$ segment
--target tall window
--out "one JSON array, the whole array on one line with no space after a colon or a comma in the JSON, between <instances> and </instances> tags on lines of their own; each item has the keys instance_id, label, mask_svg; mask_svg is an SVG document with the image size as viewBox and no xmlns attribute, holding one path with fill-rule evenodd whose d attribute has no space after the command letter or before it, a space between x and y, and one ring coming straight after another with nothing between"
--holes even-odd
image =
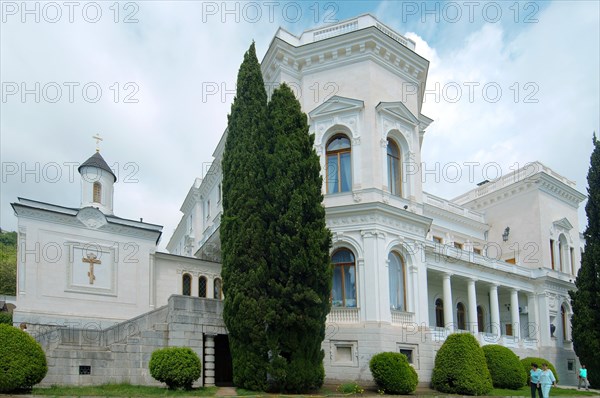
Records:
<instances>
[{"instance_id":1,"label":"tall window","mask_svg":"<svg viewBox=\"0 0 600 398\"><path fill-rule=\"evenodd\" d=\"M565 306L563 304L561 307L561 319L562 333L562 337L563 341L567 341L567 322Z\"/></svg>"},{"instance_id":2,"label":"tall window","mask_svg":"<svg viewBox=\"0 0 600 398\"><path fill-rule=\"evenodd\" d=\"M93 202L96 203L101 203L102 193L102 187L100 183L98 182L94 182L93 187Z\"/></svg>"},{"instance_id":3,"label":"tall window","mask_svg":"<svg viewBox=\"0 0 600 398\"><path fill-rule=\"evenodd\" d=\"M435 302L435 307L436 323L436 327L445 327L444 317L443 304L443 300L438 298Z\"/></svg>"},{"instance_id":4,"label":"tall window","mask_svg":"<svg viewBox=\"0 0 600 398\"><path fill-rule=\"evenodd\" d=\"M466 314L465 307L463 303L459 302L457 305L457 326L459 330L466 330Z\"/></svg>"},{"instance_id":5,"label":"tall window","mask_svg":"<svg viewBox=\"0 0 600 398\"><path fill-rule=\"evenodd\" d=\"M333 267L332 307L357 307L356 292L356 284L355 261L354 255L347 249L340 249L333 254L332 259Z\"/></svg>"},{"instance_id":6,"label":"tall window","mask_svg":"<svg viewBox=\"0 0 600 398\"><path fill-rule=\"evenodd\" d=\"M192 295L191 294L191 279L192 281L191 275L190 275L186 273L186 274L183 275L182 286L182 294L188 296Z\"/></svg>"},{"instance_id":7,"label":"tall window","mask_svg":"<svg viewBox=\"0 0 600 398\"><path fill-rule=\"evenodd\" d=\"M351 146L350 141L345 135L336 135L328 142L326 150L327 162L327 193L347 192L351 190L352 183L351 166Z\"/></svg>"},{"instance_id":8,"label":"tall window","mask_svg":"<svg viewBox=\"0 0 600 398\"><path fill-rule=\"evenodd\" d=\"M406 311L406 288L405 267L403 259L395 253L391 252L388 256L389 268L388 266L389 274L390 305L392 310Z\"/></svg>"},{"instance_id":9,"label":"tall window","mask_svg":"<svg viewBox=\"0 0 600 398\"><path fill-rule=\"evenodd\" d=\"M477 316L478 328L478 332L484 333L484 312L482 307L481 306L477 306Z\"/></svg>"},{"instance_id":10,"label":"tall window","mask_svg":"<svg viewBox=\"0 0 600 398\"><path fill-rule=\"evenodd\" d=\"M550 251L551 267L554 271L555 268L554 255L554 240L550 239Z\"/></svg>"},{"instance_id":11,"label":"tall window","mask_svg":"<svg viewBox=\"0 0 600 398\"><path fill-rule=\"evenodd\" d=\"M570 248L570 252L571 268L571 273L572 275L576 275L575 270L575 261L574 248Z\"/></svg>"},{"instance_id":12,"label":"tall window","mask_svg":"<svg viewBox=\"0 0 600 398\"><path fill-rule=\"evenodd\" d=\"M214 281L214 292L213 298L216 299L221 300L222 298L222 282L220 278L216 278Z\"/></svg>"},{"instance_id":13,"label":"tall window","mask_svg":"<svg viewBox=\"0 0 600 398\"><path fill-rule=\"evenodd\" d=\"M199 286L198 297L206 298L205 297L207 296L207 278L204 276L200 276L199 281Z\"/></svg>"},{"instance_id":14,"label":"tall window","mask_svg":"<svg viewBox=\"0 0 600 398\"><path fill-rule=\"evenodd\" d=\"M388 183L390 191L393 195L402 196L401 177L401 159L400 152L397 145L392 140L388 138L387 143L387 161L388 179Z\"/></svg>"}]
</instances>

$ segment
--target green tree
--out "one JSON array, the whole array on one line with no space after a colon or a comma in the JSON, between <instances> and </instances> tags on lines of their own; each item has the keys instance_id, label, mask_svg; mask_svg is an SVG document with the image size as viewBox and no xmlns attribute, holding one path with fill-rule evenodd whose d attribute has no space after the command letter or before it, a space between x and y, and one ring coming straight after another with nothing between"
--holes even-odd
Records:
<instances>
[{"instance_id":1,"label":"green tree","mask_svg":"<svg viewBox=\"0 0 600 398\"><path fill-rule=\"evenodd\" d=\"M587 366L590 384L594 387L600 387L600 341L600 283L600 144L594 133L593 140L594 149L591 156L587 179L588 183L588 200L585 208L588 221L587 227L584 233L585 241L585 250L582 257L581 265L575 283L577 290L570 292L573 313L571 321L572 325L572 336L574 349L579 358L581 363Z\"/></svg>"},{"instance_id":2,"label":"green tree","mask_svg":"<svg viewBox=\"0 0 600 398\"><path fill-rule=\"evenodd\" d=\"M17 259L17 232L3 232L0 233L0 295L8 295L12 296L16 295L16 281Z\"/></svg>"},{"instance_id":3,"label":"green tree","mask_svg":"<svg viewBox=\"0 0 600 398\"><path fill-rule=\"evenodd\" d=\"M329 299L332 279L329 252L331 244L331 235L325 224L325 211L322 204L323 200L319 158L313 147L315 135L309 135L307 118L289 86L282 84L272 95L268 108L268 125L270 145L270 153L266 167L268 197L265 206L268 229L265 239L268 245L268 302L269 310L267 314L268 330L267 337L270 358L269 375L269 390L295 392L304 392L321 387L324 377L322 342L324 338L326 317L330 309Z\"/></svg>"},{"instance_id":4,"label":"green tree","mask_svg":"<svg viewBox=\"0 0 600 398\"><path fill-rule=\"evenodd\" d=\"M264 219L266 177L264 172L267 159L267 96L259 63L256 56L254 43L251 44L239 69L237 80L237 90L228 119L227 134L222 164L223 170L223 213L220 229L222 253L222 273L225 298L223 317L228 329L235 385L252 390L265 390L267 386L268 349L266 341L267 327L265 315L268 311L267 302L266 282L268 278L266 233L268 226Z\"/></svg>"}]
</instances>

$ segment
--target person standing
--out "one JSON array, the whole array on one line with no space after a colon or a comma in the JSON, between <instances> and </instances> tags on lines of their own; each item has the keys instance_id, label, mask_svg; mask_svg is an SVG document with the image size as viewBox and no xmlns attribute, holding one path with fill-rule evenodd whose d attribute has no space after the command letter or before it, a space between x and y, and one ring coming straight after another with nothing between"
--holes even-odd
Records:
<instances>
[{"instance_id":1,"label":"person standing","mask_svg":"<svg viewBox=\"0 0 600 398\"><path fill-rule=\"evenodd\" d=\"M555 377L552 372L548 367L546 363L542 363L542 369L538 385L541 387L542 395L543 398L549 398L549 393L552 386L556 387L556 381Z\"/></svg>"},{"instance_id":2,"label":"person standing","mask_svg":"<svg viewBox=\"0 0 600 398\"><path fill-rule=\"evenodd\" d=\"M540 376L542 371L538 367L537 363L531 363L530 378L531 398L536 398L536 390L538 393L539 398L543 398L541 389L538 383L539 383Z\"/></svg>"},{"instance_id":3,"label":"person standing","mask_svg":"<svg viewBox=\"0 0 600 398\"><path fill-rule=\"evenodd\" d=\"M582 382L587 391L588 389L589 391L589 382L587 378L587 371L586 366L582 364L580 369L579 372L579 376L578 389L580 389Z\"/></svg>"}]
</instances>

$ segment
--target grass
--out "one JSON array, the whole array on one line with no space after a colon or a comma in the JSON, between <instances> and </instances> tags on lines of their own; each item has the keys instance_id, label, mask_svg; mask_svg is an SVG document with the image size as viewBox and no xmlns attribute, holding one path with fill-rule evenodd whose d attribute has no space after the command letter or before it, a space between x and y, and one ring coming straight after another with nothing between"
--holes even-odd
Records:
<instances>
[{"instance_id":1,"label":"grass","mask_svg":"<svg viewBox=\"0 0 600 398\"><path fill-rule=\"evenodd\" d=\"M550 397L577 396L597 396L597 393L587 391L583 390L569 389L565 389L558 387L552 387L550 391ZM517 397L530 397L531 393L530 387L526 386L518 390L502 389L494 389L487 395L492 396L497 396L506 397L510 396Z\"/></svg>"},{"instance_id":2,"label":"grass","mask_svg":"<svg viewBox=\"0 0 600 398\"><path fill-rule=\"evenodd\" d=\"M114 397L211 397L216 393L217 387L196 388L189 391L179 390L169 390L165 387L140 386L123 383L124 384L107 384L96 386L71 387L67 386L53 386L49 388L34 388L32 394L36 395L51 396L88 397L95 396ZM330 386L323 388L314 394L298 395L279 395L247 390L240 388L236 388L237 396L244 397L292 397L297 398L321 396L319 397L340 396L340 392L332 391ZM530 397L530 388L526 386L518 390L500 389L494 389L487 396L506 397ZM597 393L573 389L551 388L551 397L579 396L597 396ZM416 395L433 395L438 396L442 393L433 390L417 391ZM376 391L367 391L367 395L374 395ZM360 397L362 394L350 394L354 397Z\"/></svg>"},{"instance_id":3,"label":"grass","mask_svg":"<svg viewBox=\"0 0 600 398\"><path fill-rule=\"evenodd\" d=\"M170 390L165 387L140 386L125 383L121 384L107 384L95 386L54 386L47 388L34 388L32 392L34 395L55 396L69 396L73 397L90 396L119 397L178 397L201 396L203 397L212 396L217 392L217 387L207 387L195 388L189 391L179 390Z\"/></svg>"}]
</instances>

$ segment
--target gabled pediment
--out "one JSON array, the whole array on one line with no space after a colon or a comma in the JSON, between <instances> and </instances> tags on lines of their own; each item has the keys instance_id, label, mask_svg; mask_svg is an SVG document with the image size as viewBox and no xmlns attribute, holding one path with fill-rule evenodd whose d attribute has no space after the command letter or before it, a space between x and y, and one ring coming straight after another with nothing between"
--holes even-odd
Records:
<instances>
[{"instance_id":1,"label":"gabled pediment","mask_svg":"<svg viewBox=\"0 0 600 398\"><path fill-rule=\"evenodd\" d=\"M364 108L364 102L360 100L338 96L333 96L313 110L308 114L312 119L324 116L329 116L336 113L343 113L351 111L355 111L358 112Z\"/></svg>"},{"instance_id":2,"label":"gabled pediment","mask_svg":"<svg viewBox=\"0 0 600 398\"><path fill-rule=\"evenodd\" d=\"M398 101L399 102L380 102L375 109L379 112L383 112L388 114L394 117L399 118L415 126L420 125L419 119L413 115L410 111L402 102Z\"/></svg>"},{"instance_id":3,"label":"gabled pediment","mask_svg":"<svg viewBox=\"0 0 600 398\"><path fill-rule=\"evenodd\" d=\"M556 228L565 229L563 230L570 231L573 227L573 225L569 222L567 218L562 218L562 219L554 221L552 225Z\"/></svg>"}]
</instances>

